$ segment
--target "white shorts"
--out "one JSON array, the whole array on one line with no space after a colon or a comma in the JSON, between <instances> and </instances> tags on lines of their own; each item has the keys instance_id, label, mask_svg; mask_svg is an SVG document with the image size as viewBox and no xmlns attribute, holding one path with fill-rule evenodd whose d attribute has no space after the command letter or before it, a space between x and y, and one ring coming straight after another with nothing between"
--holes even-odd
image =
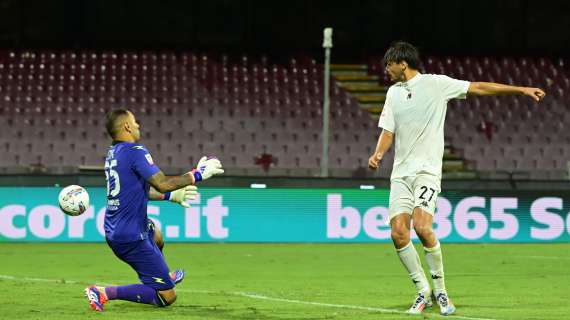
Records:
<instances>
[{"instance_id":1,"label":"white shorts","mask_svg":"<svg viewBox=\"0 0 570 320\"><path fill-rule=\"evenodd\" d=\"M418 207L433 216L436 207L437 197L440 191L440 178L434 175L421 173L415 176L391 179L390 199L389 208L390 220L397 215L401 213L405 213L412 214L414 208Z\"/></svg>"}]
</instances>

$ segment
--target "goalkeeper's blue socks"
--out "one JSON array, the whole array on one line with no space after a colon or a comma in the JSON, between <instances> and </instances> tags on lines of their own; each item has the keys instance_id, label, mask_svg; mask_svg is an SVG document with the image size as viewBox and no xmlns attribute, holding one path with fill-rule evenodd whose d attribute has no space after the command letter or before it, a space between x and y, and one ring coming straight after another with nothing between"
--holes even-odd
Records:
<instances>
[{"instance_id":1,"label":"goalkeeper's blue socks","mask_svg":"<svg viewBox=\"0 0 570 320\"><path fill-rule=\"evenodd\" d=\"M132 284L132 285L109 287L105 287L105 293L108 300L121 300L130 301L138 303L155 305L163 307L167 305L163 299L157 291L153 288L149 286L142 284Z\"/></svg>"}]
</instances>

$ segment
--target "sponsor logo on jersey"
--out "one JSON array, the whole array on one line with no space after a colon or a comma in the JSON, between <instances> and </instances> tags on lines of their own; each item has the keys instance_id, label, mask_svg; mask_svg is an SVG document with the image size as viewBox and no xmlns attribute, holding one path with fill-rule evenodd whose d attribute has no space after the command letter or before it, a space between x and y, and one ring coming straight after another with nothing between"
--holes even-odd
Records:
<instances>
[{"instance_id":1,"label":"sponsor logo on jersey","mask_svg":"<svg viewBox=\"0 0 570 320\"><path fill-rule=\"evenodd\" d=\"M145 157L149 163L149 164L153 165L153 163L154 165L153 160L150 154L145 154Z\"/></svg>"},{"instance_id":2,"label":"sponsor logo on jersey","mask_svg":"<svg viewBox=\"0 0 570 320\"><path fill-rule=\"evenodd\" d=\"M155 281L155 282L163 284L165 284L164 280L162 278L152 277Z\"/></svg>"}]
</instances>

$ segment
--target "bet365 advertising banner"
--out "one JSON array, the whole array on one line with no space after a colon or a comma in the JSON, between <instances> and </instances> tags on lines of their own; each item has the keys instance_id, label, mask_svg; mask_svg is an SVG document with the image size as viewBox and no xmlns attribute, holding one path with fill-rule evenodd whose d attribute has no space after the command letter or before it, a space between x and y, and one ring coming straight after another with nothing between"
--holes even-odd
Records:
<instances>
[{"instance_id":1,"label":"bet365 advertising banner","mask_svg":"<svg viewBox=\"0 0 570 320\"><path fill-rule=\"evenodd\" d=\"M389 190L331 189L286 189L202 188L198 199L194 200L188 209L167 201L150 201L147 214L158 225L167 241L232 242L390 242L388 203ZM570 193L506 192L475 192L445 192L438 198L434 229L441 240L447 242L570 242ZM57 203L59 188L0 188L0 241L104 241L103 225L106 201L106 190L102 188L88 188L91 200L91 207L82 216L72 217L62 214Z\"/></svg>"}]
</instances>

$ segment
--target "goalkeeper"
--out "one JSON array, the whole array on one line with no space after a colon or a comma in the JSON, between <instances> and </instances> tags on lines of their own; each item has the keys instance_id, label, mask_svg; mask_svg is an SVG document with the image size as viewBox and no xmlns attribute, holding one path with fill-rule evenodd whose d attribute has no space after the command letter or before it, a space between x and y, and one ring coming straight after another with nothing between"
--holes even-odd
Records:
<instances>
[{"instance_id":1,"label":"goalkeeper","mask_svg":"<svg viewBox=\"0 0 570 320\"><path fill-rule=\"evenodd\" d=\"M107 184L107 205L104 224L106 241L116 256L129 265L136 271L142 284L134 284L123 286L110 286L106 287L90 286L84 290L92 310L103 311L104 304L110 300L122 300L167 307L176 301L175 285L184 279L183 269L170 272L162 253L162 238L147 215L147 200L166 200L178 203L185 207L189 207L187 201L197 198L196 183L224 172L219 159L202 157L194 170L180 176L165 176L155 163L146 148L137 142L140 138L139 125L132 113L124 109L118 109L108 113L106 117L106 129L114 141L108 150L105 165L105 172Z\"/></svg>"}]
</instances>

